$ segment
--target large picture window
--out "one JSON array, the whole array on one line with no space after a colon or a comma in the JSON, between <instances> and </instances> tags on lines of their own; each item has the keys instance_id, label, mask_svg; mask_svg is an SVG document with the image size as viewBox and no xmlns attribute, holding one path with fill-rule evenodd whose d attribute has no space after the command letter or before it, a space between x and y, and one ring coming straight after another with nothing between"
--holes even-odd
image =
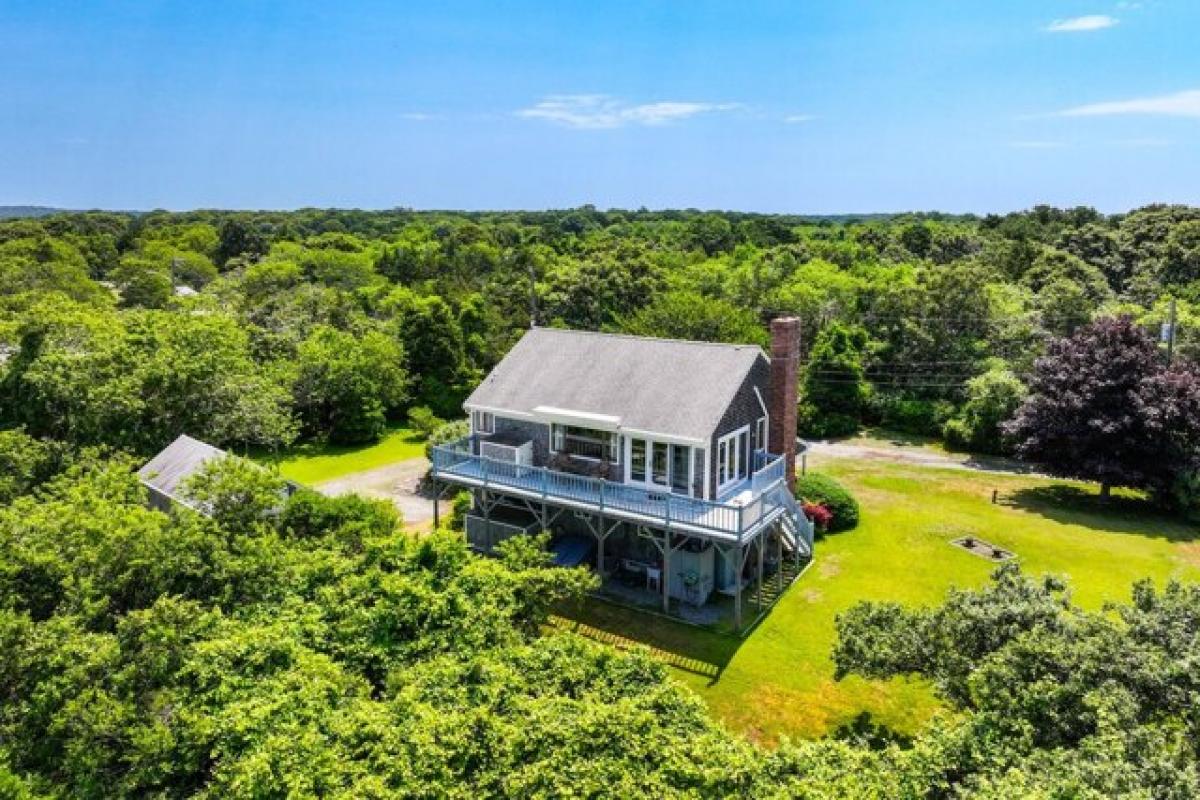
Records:
<instances>
[{"instance_id":1,"label":"large picture window","mask_svg":"<svg viewBox=\"0 0 1200 800\"><path fill-rule=\"evenodd\" d=\"M611 432L554 423L552 427L552 436L551 449L556 452L580 457L613 462L617 461L617 434Z\"/></svg>"}]
</instances>

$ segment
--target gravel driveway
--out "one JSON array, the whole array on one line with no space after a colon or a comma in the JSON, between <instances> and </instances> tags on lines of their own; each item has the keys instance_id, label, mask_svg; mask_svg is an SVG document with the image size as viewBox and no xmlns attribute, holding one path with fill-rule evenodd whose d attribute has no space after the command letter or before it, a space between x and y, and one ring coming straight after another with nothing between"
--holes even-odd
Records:
<instances>
[{"instance_id":1,"label":"gravel driveway","mask_svg":"<svg viewBox=\"0 0 1200 800\"><path fill-rule=\"evenodd\" d=\"M351 474L319 484L313 488L329 495L356 493L364 496L391 500L400 510L407 529L428 530L432 527L433 511L433 500L417 493L418 482L430 467L429 462L424 458L416 458L390 464L376 469Z\"/></svg>"},{"instance_id":2,"label":"gravel driveway","mask_svg":"<svg viewBox=\"0 0 1200 800\"><path fill-rule=\"evenodd\" d=\"M941 452L922 447L902 443L860 442L851 439L838 441L809 441L808 456L886 461L896 463L1009 474L1036 474L1035 467L1016 460L1001 457Z\"/></svg>"}]
</instances>

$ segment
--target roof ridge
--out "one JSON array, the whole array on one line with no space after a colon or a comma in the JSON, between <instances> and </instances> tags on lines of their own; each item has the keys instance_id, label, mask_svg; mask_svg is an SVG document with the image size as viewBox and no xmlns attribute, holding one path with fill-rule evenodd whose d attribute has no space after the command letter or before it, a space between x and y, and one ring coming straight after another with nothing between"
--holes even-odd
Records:
<instances>
[{"instance_id":1,"label":"roof ridge","mask_svg":"<svg viewBox=\"0 0 1200 800\"><path fill-rule=\"evenodd\" d=\"M540 326L533 326L530 331L566 333L608 338L615 338L683 344L731 349L756 349L765 353L761 345L750 343L732 343L685 339L666 337L646 336L620 332L609 332Z\"/></svg>"}]
</instances>

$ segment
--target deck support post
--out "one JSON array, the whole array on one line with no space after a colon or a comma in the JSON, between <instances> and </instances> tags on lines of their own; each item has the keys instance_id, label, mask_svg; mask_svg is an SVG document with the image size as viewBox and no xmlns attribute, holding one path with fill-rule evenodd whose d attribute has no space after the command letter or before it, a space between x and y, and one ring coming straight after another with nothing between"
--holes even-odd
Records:
<instances>
[{"instance_id":1,"label":"deck support post","mask_svg":"<svg viewBox=\"0 0 1200 800\"><path fill-rule=\"evenodd\" d=\"M664 535L663 562L660 584L663 596L663 609L665 613L669 613L669 609L670 595L669 591L670 579L670 558L672 550L670 539L670 530L665 530Z\"/></svg>"},{"instance_id":2,"label":"deck support post","mask_svg":"<svg viewBox=\"0 0 1200 800\"><path fill-rule=\"evenodd\" d=\"M436 479L433 483L433 522L434 530L437 530L440 526L439 501L441 490Z\"/></svg>"},{"instance_id":3,"label":"deck support post","mask_svg":"<svg viewBox=\"0 0 1200 800\"><path fill-rule=\"evenodd\" d=\"M582 518L587 526L589 531L597 541L597 573L603 581L605 576L604 567L605 546L607 538L619 527L621 521L615 521L610 525L602 513L592 516L583 516Z\"/></svg>"},{"instance_id":4,"label":"deck support post","mask_svg":"<svg viewBox=\"0 0 1200 800\"><path fill-rule=\"evenodd\" d=\"M742 626L742 608L741 601L742 579L742 573L744 565L743 549L740 543L735 550L736 556L734 560L735 564L734 575L734 623L735 631L740 633Z\"/></svg>"},{"instance_id":5,"label":"deck support post","mask_svg":"<svg viewBox=\"0 0 1200 800\"><path fill-rule=\"evenodd\" d=\"M602 534L597 536L597 572L602 582L605 576L604 571L604 557L605 541L607 536ZM602 516L600 522L601 531L603 531L605 524Z\"/></svg>"},{"instance_id":6,"label":"deck support post","mask_svg":"<svg viewBox=\"0 0 1200 800\"><path fill-rule=\"evenodd\" d=\"M783 564L783 539L782 522L778 522L776 528L777 558L777 598L782 596L784 587Z\"/></svg>"},{"instance_id":7,"label":"deck support post","mask_svg":"<svg viewBox=\"0 0 1200 800\"><path fill-rule=\"evenodd\" d=\"M756 604L758 612L761 614L763 609L763 598L762 594L763 590L764 574L764 560L765 546L764 535L760 533L757 539L758 575L758 582L756 594Z\"/></svg>"}]
</instances>

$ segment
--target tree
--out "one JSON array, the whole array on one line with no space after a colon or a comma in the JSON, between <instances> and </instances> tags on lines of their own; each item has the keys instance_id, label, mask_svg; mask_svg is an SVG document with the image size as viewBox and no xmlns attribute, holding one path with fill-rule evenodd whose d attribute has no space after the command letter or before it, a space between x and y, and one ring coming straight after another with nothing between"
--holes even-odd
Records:
<instances>
[{"instance_id":1,"label":"tree","mask_svg":"<svg viewBox=\"0 0 1200 800\"><path fill-rule=\"evenodd\" d=\"M967 399L957 416L947 422L944 428L944 436L950 444L977 452L998 454L1006 451L1002 436L1002 425L1007 422L1021 405L1027 394L1026 387L1007 365L1000 362L984 373L967 381Z\"/></svg>"},{"instance_id":2,"label":"tree","mask_svg":"<svg viewBox=\"0 0 1200 800\"><path fill-rule=\"evenodd\" d=\"M616 326L624 332L642 336L651 336L698 341L766 344L767 337L762 325L753 313L719 298L707 298L695 292L666 292L632 314L617 321Z\"/></svg>"},{"instance_id":3,"label":"tree","mask_svg":"<svg viewBox=\"0 0 1200 800\"><path fill-rule=\"evenodd\" d=\"M59 468L64 456L62 447L55 442L38 440L18 430L0 430L0 505L7 504L16 498L29 492L49 478Z\"/></svg>"},{"instance_id":4,"label":"tree","mask_svg":"<svg viewBox=\"0 0 1200 800\"><path fill-rule=\"evenodd\" d=\"M207 513L220 524L231 530L246 532L254 530L258 525L266 523L279 512L284 503L285 482L279 474L271 469L234 455L228 455L223 458L211 460L186 480L180 488L182 496Z\"/></svg>"},{"instance_id":5,"label":"tree","mask_svg":"<svg viewBox=\"0 0 1200 800\"><path fill-rule=\"evenodd\" d=\"M78 250L67 243L45 236L16 239L0 242L0 295L10 295L25 292L45 293L58 291L80 302L102 303L108 299L110 293L89 278L88 264Z\"/></svg>"},{"instance_id":6,"label":"tree","mask_svg":"<svg viewBox=\"0 0 1200 800\"><path fill-rule=\"evenodd\" d=\"M1129 276L1129 271L1121 252L1119 239L1113 230L1101 224L1091 223L1078 228L1068 228L1061 233L1055 245L1057 249L1071 254L1097 268L1105 275L1111 288L1117 292L1123 291Z\"/></svg>"},{"instance_id":7,"label":"tree","mask_svg":"<svg viewBox=\"0 0 1200 800\"><path fill-rule=\"evenodd\" d=\"M903 247L915 257L920 259L928 257L932 248L934 239L933 233L929 226L921 221L907 225L902 228L899 235L899 240Z\"/></svg>"},{"instance_id":8,"label":"tree","mask_svg":"<svg viewBox=\"0 0 1200 800\"><path fill-rule=\"evenodd\" d=\"M385 432L387 415L407 401L408 376L404 368L404 349L392 338L378 331L369 331L360 337L325 326L317 329L299 348L294 394L298 410L309 432L339 442L359 442L376 441Z\"/></svg>"},{"instance_id":9,"label":"tree","mask_svg":"<svg viewBox=\"0 0 1200 800\"><path fill-rule=\"evenodd\" d=\"M219 267L225 267L232 258L244 257L251 261L257 260L268 252L269 244L266 238L255 224L236 216L226 218L221 224L218 233L219 240L216 249L214 260Z\"/></svg>"},{"instance_id":10,"label":"tree","mask_svg":"<svg viewBox=\"0 0 1200 800\"><path fill-rule=\"evenodd\" d=\"M1179 287L1200 279L1200 220L1181 222L1173 228L1167 238L1164 255L1164 268L1163 281Z\"/></svg>"},{"instance_id":11,"label":"tree","mask_svg":"<svg viewBox=\"0 0 1200 800\"><path fill-rule=\"evenodd\" d=\"M855 431L860 424L861 414L870 392L862 361L866 338L864 331L834 322L822 330L812 348L802 381L801 428L810 435L819 436L843 435Z\"/></svg>"},{"instance_id":12,"label":"tree","mask_svg":"<svg viewBox=\"0 0 1200 800\"><path fill-rule=\"evenodd\" d=\"M110 276L119 293L121 305L125 307L164 308L174 295L174 286L169 265L156 263L151 260L133 255L124 256Z\"/></svg>"},{"instance_id":13,"label":"tree","mask_svg":"<svg viewBox=\"0 0 1200 800\"><path fill-rule=\"evenodd\" d=\"M1112 293L1104 274L1096 267L1071 254L1048 247L1036 260L1022 278L1022 282L1038 293L1048 285L1057 281L1067 281L1075 283L1093 303L1098 304L1111 298Z\"/></svg>"},{"instance_id":14,"label":"tree","mask_svg":"<svg viewBox=\"0 0 1200 800\"><path fill-rule=\"evenodd\" d=\"M1166 371L1154 341L1127 317L1104 318L1082 329L1071 337L1052 341L1045 356L1037 360L1030 382L1030 395L1005 429L1017 442L1017 452L1060 475L1098 481L1106 498L1114 485L1142 488L1158 492L1165 491L1178 471L1192 464L1200 447L1200 414L1192 415L1200 402L1200 384L1191 370Z\"/></svg>"}]
</instances>

